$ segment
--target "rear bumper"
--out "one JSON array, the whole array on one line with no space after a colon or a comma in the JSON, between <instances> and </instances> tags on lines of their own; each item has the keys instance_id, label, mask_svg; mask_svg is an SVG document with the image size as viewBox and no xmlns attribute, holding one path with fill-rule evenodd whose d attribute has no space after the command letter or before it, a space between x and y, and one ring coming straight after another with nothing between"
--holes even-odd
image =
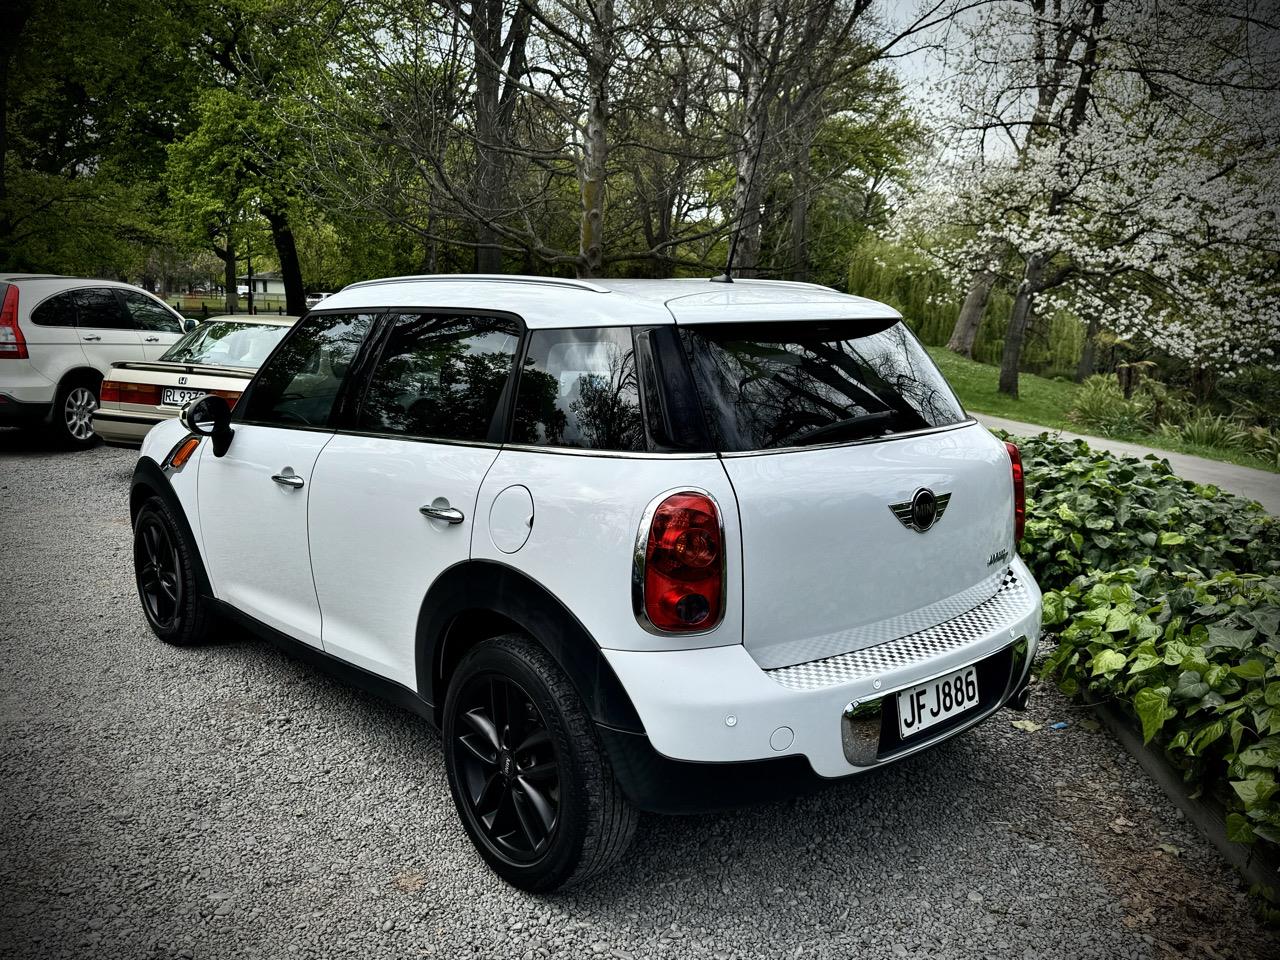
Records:
<instances>
[{"instance_id":1,"label":"rear bumper","mask_svg":"<svg viewBox=\"0 0 1280 960\"><path fill-rule=\"evenodd\" d=\"M842 656L776 670L761 670L743 646L660 652L603 651L642 719L649 746L661 757L675 761L717 764L801 758L817 778L841 778L907 755L970 727L1017 697L1026 680L1040 635L1041 597L1022 561L1014 560L1017 588L1001 602L981 605L972 612L925 631ZM948 722L902 742L897 736L896 691L971 665L978 665L979 704Z\"/></svg>"},{"instance_id":2,"label":"rear bumper","mask_svg":"<svg viewBox=\"0 0 1280 960\"><path fill-rule=\"evenodd\" d=\"M0 393L0 426L23 426L37 424L47 420L52 405L50 401L36 402L25 402L5 393Z\"/></svg>"},{"instance_id":3,"label":"rear bumper","mask_svg":"<svg viewBox=\"0 0 1280 960\"><path fill-rule=\"evenodd\" d=\"M93 429L106 443L120 445L139 446L151 428L166 418L153 415L129 413L108 409L99 408L93 415Z\"/></svg>"}]
</instances>

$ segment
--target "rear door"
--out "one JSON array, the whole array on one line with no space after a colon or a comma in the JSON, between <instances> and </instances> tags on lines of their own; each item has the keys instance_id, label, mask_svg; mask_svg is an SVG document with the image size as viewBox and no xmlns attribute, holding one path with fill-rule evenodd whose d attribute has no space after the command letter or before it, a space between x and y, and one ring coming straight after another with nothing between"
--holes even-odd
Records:
<instances>
[{"instance_id":1,"label":"rear door","mask_svg":"<svg viewBox=\"0 0 1280 960\"><path fill-rule=\"evenodd\" d=\"M142 339L134 319L125 310L112 287L84 287L72 291L78 312L77 328L86 359L105 376L114 362L144 359Z\"/></svg>"},{"instance_id":2,"label":"rear door","mask_svg":"<svg viewBox=\"0 0 1280 960\"><path fill-rule=\"evenodd\" d=\"M497 412L504 407L520 335L519 324L513 318L443 313L387 315L380 353L351 422L325 447L314 469L309 524L312 566L323 619L324 650L412 689L417 688L415 646L417 620L427 588L446 568L469 558L480 484L499 453Z\"/></svg>"},{"instance_id":3,"label":"rear door","mask_svg":"<svg viewBox=\"0 0 1280 960\"><path fill-rule=\"evenodd\" d=\"M127 313L140 332L145 358L149 360L159 359L182 334L182 318L167 306L149 295L142 292L116 289L117 294Z\"/></svg>"},{"instance_id":4,"label":"rear door","mask_svg":"<svg viewBox=\"0 0 1280 960\"><path fill-rule=\"evenodd\" d=\"M27 343L31 365L41 374L56 383L67 370L85 365L86 357L77 325L77 306L74 290L63 290L41 300L31 307L28 321L22 324L23 335ZM24 299L29 296L38 296L44 284L39 280L19 284L20 310Z\"/></svg>"},{"instance_id":5,"label":"rear door","mask_svg":"<svg viewBox=\"0 0 1280 960\"><path fill-rule=\"evenodd\" d=\"M685 329L695 379L738 501L743 541L744 644L765 668L804 662L885 642L952 618L993 595L1005 573L1013 547L1011 470L1004 446L968 418L923 349L901 322L866 320L818 323L792 322Z\"/></svg>"},{"instance_id":6,"label":"rear door","mask_svg":"<svg viewBox=\"0 0 1280 960\"><path fill-rule=\"evenodd\" d=\"M264 364L235 413L233 441L223 458L214 457L209 444L201 444L198 499L206 562L216 596L260 621L310 646L321 646L320 610L311 569L307 531L308 504L316 459L334 436L331 419L353 363L374 320L371 314L313 315L297 327ZM348 508L358 512L368 505L350 502Z\"/></svg>"}]
</instances>

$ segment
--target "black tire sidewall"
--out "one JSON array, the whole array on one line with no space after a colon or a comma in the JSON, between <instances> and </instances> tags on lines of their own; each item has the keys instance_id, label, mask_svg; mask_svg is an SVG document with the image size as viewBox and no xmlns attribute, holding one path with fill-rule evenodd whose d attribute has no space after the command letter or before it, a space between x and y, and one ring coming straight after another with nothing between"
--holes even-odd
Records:
<instances>
[{"instance_id":1,"label":"black tire sidewall","mask_svg":"<svg viewBox=\"0 0 1280 960\"><path fill-rule=\"evenodd\" d=\"M560 885L574 873L582 854L589 814L587 792L582 779L583 763L574 736L592 736L591 730L571 731L569 718L541 672L549 666L542 657L522 657L522 643L538 651L532 641L511 642L512 638L501 638L502 642L485 642L466 656L453 675L446 696L442 737L449 787L464 828L481 855L496 873L513 885L531 892L549 891ZM560 816L551 844L542 858L530 865L515 864L499 854L473 822L468 800L461 794L452 744L457 725L457 706L461 690L476 676L493 673L510 678L527 692L543 716L557 752L560 768Z\"/></svg>"},{"instance_id":2,"label":"black tire sidewall","mask_svg":"<svg viewBox=\"0 0 1280 960\"><path fill-rule=\"evenodd\" d=\"M168 506L158 497L151 497L139 510L134 522L134 541L144 525L153 521L159 522L165 529L176 549L180 566L181 596L178 614L173 625L165 627L156 622L149 611L135 565L135 586L145 619L154 634L164 642L176 645L188 645L198 640L197 634L201 625L201 611L191 549L180 527L171 515Z\"/></svg>"}]
</instances>

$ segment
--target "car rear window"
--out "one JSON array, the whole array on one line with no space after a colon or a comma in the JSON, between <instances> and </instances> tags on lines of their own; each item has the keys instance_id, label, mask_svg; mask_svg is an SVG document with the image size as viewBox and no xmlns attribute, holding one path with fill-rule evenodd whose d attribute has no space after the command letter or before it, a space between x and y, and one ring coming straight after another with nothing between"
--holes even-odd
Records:
<instances>
[{"instance_id":1,"label":"car rear window","mask_svg":"<svg viewBox=\"0 0 1280 960\"><path fill-rule=\"evenodd\" d=\"M290 328L285 325L214 321L202 324L176 342L160 359L166 361L257 369Z\"/></svg>"},{"instance_id":2,"label":"car rear window","mask_svg":"<svg viewBox=\"0 0 1280 960\"><path fill-rule=\"evenodd\" d=\"M751 451L852 441L953 424L966 419L962 407L928 355L902 322L857 320L692 326L682 330L696 386L716 445L723 451Z\"/></svg>"}]
</instances>

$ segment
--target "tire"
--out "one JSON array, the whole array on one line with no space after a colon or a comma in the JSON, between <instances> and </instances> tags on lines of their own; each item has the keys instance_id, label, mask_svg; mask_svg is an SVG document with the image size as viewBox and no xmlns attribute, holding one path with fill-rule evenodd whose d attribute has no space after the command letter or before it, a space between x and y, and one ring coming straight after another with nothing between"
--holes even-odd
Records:
<instances>
[{"instance_id":1,"label":"tire","mask_svg":"<svg viewBox=\"0 0 1280 960\"><path fill-rule=\"evenodd\" d=\"M444 710L443 740L449 785L463 825L482 857L499 876L517 888L541 894L580 883L610 868L630 846L638 814L623 797L576 690L548 653L526 636L502 635L479 644L464 657L449 683Z\"/></svg>"},{"instance_id":2,"label":"tire","mask_svg":"<svg viewBox=\"0 0 1280 960\"><path fill-rule=\"evenodd\" d=\"M59 386L50 415L50 423L54 436L61 445L77 449L83 449L92 446L96 439L92 425L92 413L99 405L100 383L86 377L78 377L67 381Z\"/></svg>"},{"instance_id":3,"label":"tire","mask_svg":"<svg viewBox=\"0 0 1280 960\"><path fill-rule=\"evenodd\" d=\"M194 549L167 504L158 497L151 497L144 503L135 520L133 553L137 590L148 624L159 639L174 646L192 646L206 641L210 635L213 617L208 600L201 594L195 572L195 564L199 562Z\"/></svg>"}]
</instances>

